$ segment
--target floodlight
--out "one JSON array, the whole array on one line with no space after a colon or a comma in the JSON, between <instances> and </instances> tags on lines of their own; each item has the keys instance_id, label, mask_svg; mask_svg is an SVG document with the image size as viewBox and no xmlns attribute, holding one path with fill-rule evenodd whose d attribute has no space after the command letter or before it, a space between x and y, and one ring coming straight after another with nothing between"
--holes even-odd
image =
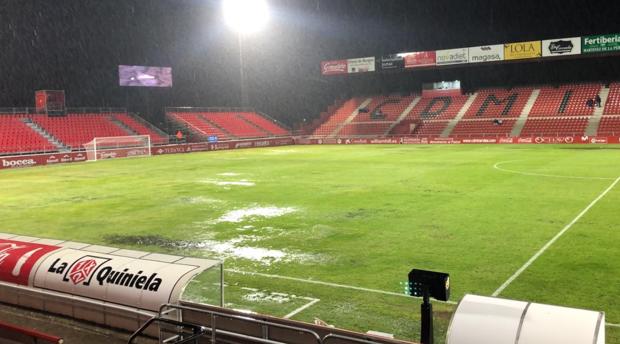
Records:
<instances>
[{"instance_id":1,"label":"floodlight","mask_svg":"<svg viewBox=\"0 0 620 344\"><path fill-rule=\"evenodd\" d=\"M268 3L264 0L223 0L223 13L226 23L234 30L241 34L246 34L256 32L263 28L266 24L269 18Z\"/></svg>"}]
</instances>

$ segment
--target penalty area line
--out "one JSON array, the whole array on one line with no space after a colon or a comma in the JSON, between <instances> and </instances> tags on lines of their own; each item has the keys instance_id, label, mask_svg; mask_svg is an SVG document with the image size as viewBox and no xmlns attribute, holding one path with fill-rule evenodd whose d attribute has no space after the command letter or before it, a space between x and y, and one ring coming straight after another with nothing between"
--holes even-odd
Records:
<instances>
[{"instance_id":1,"label":"penalty area line","mask_svg":"<svg viewBox=\"0 0 620 344\"><path fill-rule=\"evenodd\" d=\"M296 309L290 313L284 316L284 319L288 319L298 314L303 311L312 306L320 301L320 299L306 298L304 299L310 299L311 301L307 303Z\"/></svg>"},{"instance_id":2,"label":"penalty area line","mask_svg":"<svg viewBox=\"0 0 620 344\"><path fill-rule=\"evenodd\" d=\"M380 290L361 287L340 284L315 280L306 279L262 273L242 271L233 269L225 269L226 272L254 276L287 280L310 284L313 284L327 286L337 288L347 289L387 295L397 296L401 297L412 298L412 296L407 295L398 293ZM438 301L436 302L451 304L458 304L453 301Z\"/></svg>"},{"instance_id":3,"label":"penalty area line","mask_svg":"<svg viewBox=\"0 0 620 344\"><path fill-rule=\"evenodd\" d=\"M494 297L498 296L502 292L531 265L552 245L572 227L577 222L599 201L620 182L620 176L614 180L614 182L601 193L570 222L538 251L521 267L500 286L492 295Z\"/></svg>"}]
</instances>

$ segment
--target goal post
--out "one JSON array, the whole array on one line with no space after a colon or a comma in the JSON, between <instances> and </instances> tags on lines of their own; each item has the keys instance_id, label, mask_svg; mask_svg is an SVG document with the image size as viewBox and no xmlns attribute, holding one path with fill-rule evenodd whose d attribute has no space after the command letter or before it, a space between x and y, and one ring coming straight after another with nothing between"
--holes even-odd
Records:
<instances>
[{"instance_id":1,"label":"goal post","mask_svg":"<svg viewBox=\"0 0 620 344\"><path fill-rule=\"evenodd\" d=\"M96 137L91 141L83 145L86 151L88 161L95 161L104 159L123 158L127 157L150 156L151 154L151 140L150 135L137 135L135 136L105 137Z\"/></svg>"}]
</instances>

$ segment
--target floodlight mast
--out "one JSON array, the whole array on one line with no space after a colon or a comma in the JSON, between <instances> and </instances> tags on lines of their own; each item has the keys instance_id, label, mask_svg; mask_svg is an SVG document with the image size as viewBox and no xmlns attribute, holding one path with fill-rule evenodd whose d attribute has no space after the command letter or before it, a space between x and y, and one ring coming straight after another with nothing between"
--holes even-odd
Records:
<instances>
[{"instance_id":1,"label":"floodlight mast","mask_svg":"<svg viewBox=\"0 0 620 344\"><path fill-rule=\"evenodd\" d=\"M223 12L224 18L228 26L236 32L238 36L238 42L240 70L239 72L240 82L240 98L241 106L245 107L249 106L249 100L246 83L245 70L243 42L245 36L260 31L266 24L269 18L268 6L266 0L223 0Z\"/></svg>"}]
</instances>

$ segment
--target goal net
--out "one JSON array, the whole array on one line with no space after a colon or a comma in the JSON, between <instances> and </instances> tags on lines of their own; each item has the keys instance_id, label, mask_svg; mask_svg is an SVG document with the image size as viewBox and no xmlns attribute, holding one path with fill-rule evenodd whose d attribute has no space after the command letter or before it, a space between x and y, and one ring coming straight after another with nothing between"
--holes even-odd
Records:
<instances>
[{"instance_id":1,"label":"goal net","mask_svg":"<svg viewBox=\"0 0 620 344\"><path fill-rule=\"evenodd\" d=\"M130 157L147 156L151 156L151 140L149 135L139 135L137 136L105 137L98 137L83 145L86 151L88 160L91 161L106 159Z\"/></svg>"}]
</instances>

